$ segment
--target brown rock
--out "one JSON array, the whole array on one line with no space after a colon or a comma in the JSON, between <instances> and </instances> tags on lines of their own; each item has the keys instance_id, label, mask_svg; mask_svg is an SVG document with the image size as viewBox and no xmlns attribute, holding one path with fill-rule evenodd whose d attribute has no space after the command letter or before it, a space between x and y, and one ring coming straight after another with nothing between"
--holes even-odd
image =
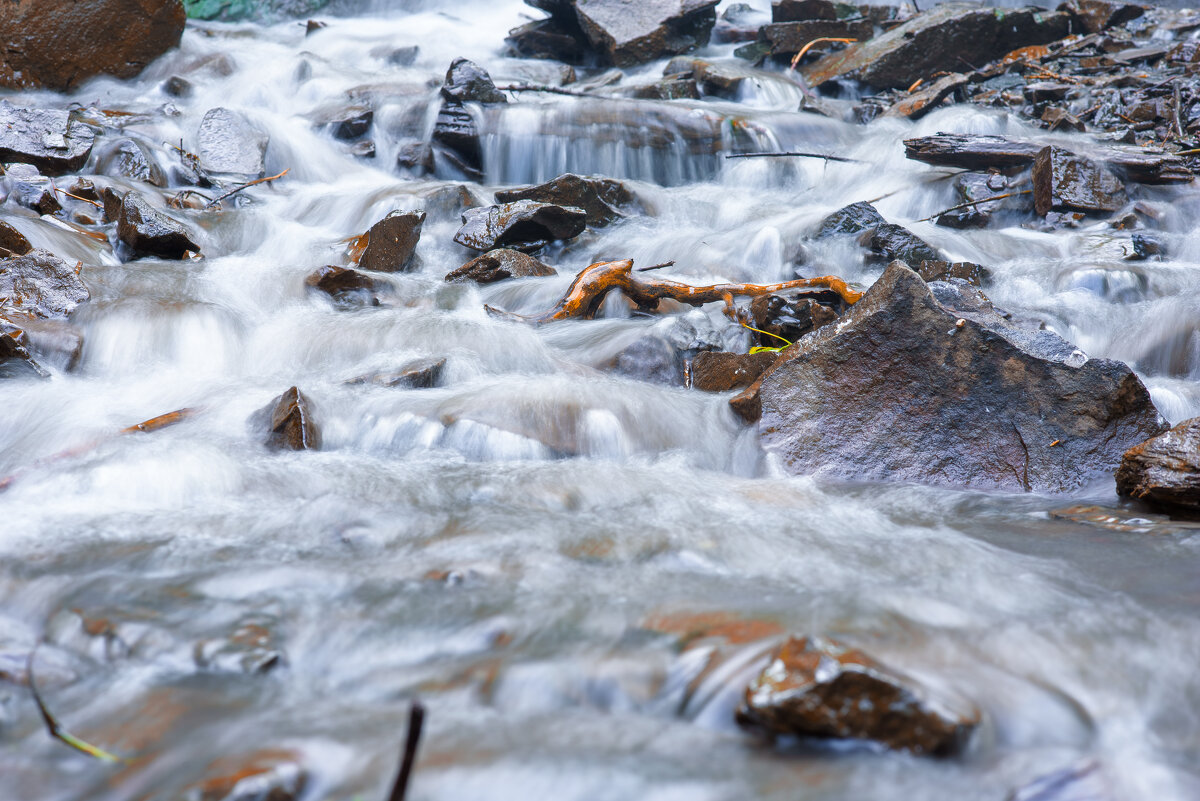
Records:
<instances>
[{"instance_id":1,"label":"brown rock","mask_svg":"<svg viewBox=\"0 0 1200 801\"><path fill-rule=\"evenodd\" d=\"M294 385L265 408L256 413L252 418L252 423L257 427L264 427L268 430L265 442L267 448L293 450L321 449L321 433L318 425L313 417L310 401Z\"/></svg>"},{"instance_id":2,"label":"brown rock","mask_svg":"<svg viewBox=\"0 0 1200 801\"><path fill-rule=\"evenodd\" d=\"M739 413L752 416L758 405L763 448L780 455L788 471L849 480L901 481L1013 491L1066 492L1115 469L1126 449L1165 429L1144 385L1124 363L1090 358L1052 333L1018 327L996 313L979 291L948 283L935 283L939 296L905 265L896 261L835 326L827 326L791 346L763 377L731 402Z\"/></svg>"},{"instance_id":3,"label":"brown rock","mask_svg":"<svg viewBox=\"0 0 1200 801\"><path fill-rule=\"evenodd\" d=\"M768 48L772 56L787 57L793 56L816 38L847 38L863 41L871 38L874 32L874 25L868 20L863 19L851 20L838 20L814 20L778 22L762 26L759 30L758 41Z\"/></svg>"},{"instance_id":4,"label":"brown rock","mask_svg":"<svg viewBox=\"0 0 1200 801\"><path fill-rule=\"evenodd\" d=\"M782 22L813 20L838 20L837 5L831 0L772 0L772 21L777 23Z\"/></svg>"},{"instance_id":5,"label":"brown rock","mask_svg":"<svg viewBox=\"0 0 1200 801\"><path fill-rule=\"evenodd\" d=\"M1183 422L1168 431L1135 446L1126 452L1116 473L1118 494L1143 500L1153 505L1200 510L1200 416Z\"/></svg>"},{"instance_id":6,"label":"brown rock","mask_svg":"<svg viewBox=\"0 0 1200 801\"><path fill-rule=\"evenodd\" d=\"M134 257L146 255L157 256L168 259L183 259L188 252L198 253L200 249L182 224L155 209L137 192L129 191L122 200L118 220L118 237L130 250ZM106 213L108 206L108 194L111 190L106 189L105 201Z\"/></svg>"},{"instance_id":7,"label":"brown rock","mask_svg":"<svg viewBox=\"0 0 1200 801\"><path fill-rule=\"evenodd\" d=\"M386 290L386 284L364 273L355 270L329 265L320 268L305 278L306 286L329 295L339 307L380 306L380 294Z\"/></svg>"},{"instance_id":8,"label":"brown rock","mask_svg":"<svg viewBox=\"0 0 1200 801\"><path fill-rule=\"evenodd\" d=\"M940 78L899 101L886 112L884 116L899 116L911 119L918 119L934 109L953 93L966 86L970 81L969 76L963 73L951 73Z\"/></svg>"},{"instance_id":9,"label":"brown rock","mask_svg":"<svg viewBox=\"0 0 1200 801\"><path fill-rule=\"evenodd\" d=\"M23 255L0 259L0 299L5 305L7 312L42 318L65 318L81 303L89 299L90 295L76 268L45 250L35 249Z\"/></svg>"},{"instance_id":10,"label":"brown rock","mask_svg":"<svg viewBox=\"0 0 1200 801\"><path fill-rule=\"evenodd\" d=\"M744 700L735 717L741 726L766 731L769 735L876 741L892 749L927 755L946 756L964 747L979 720L978 713L952 715L942 710L948 706L941 698L932 702L912 680L884 666L861 651L832 640L814 637L790 638L773 653L767 667L746 689Z\"/></svg>"},{"instance_id":11,"label":"brown rock","mask_svg":"<svg viewBox=\"0 0 1200 801\"><path fill-rule=\"evenodd\" d=\"M750 310L755 328L775 336L764 336L755 332L757 345L767 347L778 347L793 343L809 332L836 320L845 307L837 293L827 292L797 296L778 293L756 297L751 301Z\"/></svg>"},{"instance_id":12,"label":"brown rock","mask_svg":"<svg viewBox=\"0 0 1200 801\"><path fill-rule=\"evenodd\" d=\"M396 370L372 373L354 378L344 382L348 385L372 384L392 388L432 388L440 385L446 362L446 358L430 358L416 361Z\"/></svg>"},{"instance_id":13,"label":"brown rock","mask_svg":"<svg viewBox=\"0 0 1200 801\"><path fill-rule=\"evenodd\" d=\"M1126 201L1123 184L1110 172L1090 160L1073 154L1059 147L1047 146L1040 151L1033 165L1033 181L1035 208L1039 215L1045 216L1049 211L1110 212L1120 208Z\"/></svg>"},{"instance_id":14,"label":"brown rock","mask_svg":"<svg viewBox=\"0 0 1200 801\"><path fill-rule=\"evenodd\" d=\"M1022 166L1032 163L1042 149L1041 145L1007 138L1003 136L939 133L931 136L904 140L906 157L934 165L958 167L985 171L988 167L1003 168Z\"/></svg>"},{"instance_id":15,"label":"brown rock","mask_svg":"<svg viewBox=\"0 0 1200 801\"><path fill-rule=\"evenodd\" d=\"M1105 0L1070 0L1059 5L1057 10L1071 14L1087 33L1098 33L1108 28L1118 26L1142 16L1146 9L1142 6L1125 3L1106 2Z\"/></svg>"},{"instance_id":16,"label":"brown rock","mask_svg":"<svg viewBox=\"0 0 1200 801\"><path fill-rule=\"evenodd\" d=\"M358 265L361 269L384 272L408 271L415 267L413 258L426 216L425 211L394 211L370 228L367 234L368 242Z\"/></svg>"},{"instance_id":17,"label":"brown rock","mask_svg":"<svg viewBox=\"0 0 1200 801\"><path fill-rule=\"evenodd\" d=\"M752 355L727 352L700 352L692 362L691 379L693 388L710 392L722 392L735 389L740 389L750 385L779 357L777 352L760 352Z\"/></svg>"},{"instance_id":18,"label":"brown rock","mask_svg":"<svg viewBox=\"0 0 1200 801\"><path fill-rule=\"evenodd\" d=\"M556 275L557 271L534 257L516 250L500 248L492 250L468 262L445 276L447 282L461 282L472 281L479 284L486 284L517 277L536 277Z\"/></svg>"},{"instance_id":19,"label":"brown rock","mask_svg":"<svg viewBox=\"0 0 1200 801\"><path fill-rule=\"evenodd\" d=\"M801 70L810 87L841 77L854 77L875 88L906 88L918 79L928 79L936 72L951 72L962 68L961 56L969 53L973 63L987 63L1021 47L1050 43L1069 34L1070 17L1062 13L1049 13L1036 8L994 9L958 3L949 3L920 14L881 35L828 56Z\"/></svg>"},{"instance_id":20,"label":"brown rock","mask_svg":"<svg viewBox=\"0 0 1200 801\"><path fill-rule=\"evenodd\" d=\"M73 89L88 78L102 74L124 79L136 76L151 62L179 43L187 19L180 0L5 0L0 6L0 31L4 31L5 45L0 52L0 85L15 88L48 88L62 91Z\"/></svg>"},{"instance_id":21,"label":"brown rock","mask_svg":"<svg viewBox=\"0 0 1200 801\"><path fill-rule=\"evenodd\" d=\"M921 278L927 282L948 280L953 279L965 281L974 286L978 287L990 282L991 274L988 269L978 264L967 262L957 262L953 263L940 260L926 260L920 262L916 269Z\"/></svg>"},{"instance_id":22,"label":"brown rock","mask_svg":"<svg viewBox=\"0 0 1200 801\"><path fill-rule=\"evenodd\" d=\"M587 212L587 223L594 226L604 226L626 215L622 210L637 206L636 198L622 182L600 177L583 177L568 172L544 184L497 191L495 197L497 203L508 203L521 200L527 200L580 208Z\"/></svg>"},{"instance_id":23,"label":"brown rock","mask_svg":"<svg viewBox=\"0 0 1200 801\"><path fill-rule=\"evenodd\" d=\"M463 225L455 235L454 241L476 250L487 251L504 246L525 251L536 250L551 240L571 239L584 231L587 221L587 213L583 209L520 199L514 202L467 210L462 215Z\"/></svg>"},{"instance_id":24,"label":"brown rock","mask_svg":"<svg viewBox=\"0 0 1200 801\"><path fill-rule=\"evenodd\" d=\"M249 753L221 758L209 766L203 779L187 791L186 796L201 801L300 801L309 780L308 773L302 767L303 755L294 750L265 748Z\"/></svg>"},{"instance_id":25,"label":"brown rock","mask_svg":"<svg viewBox=\"0 0 1200 801\"><path fill-rule=\"evenodd\" d=\"M31 377L44 378L50 374L38 364L29 351L29 340L22 327L0 316L0 379Z\"/></svg>"},{"instance_id":26,"label":"brown rock","mask_svg":"<svg viewBox=\"0 0 1200 801\"><path fill-rule=\"evenodd\" d=\"M26 238L15 228L0 219L0 257L6 257L16 255L24 255L32 250L32 246Z\"/></svg>"}]
</instances>

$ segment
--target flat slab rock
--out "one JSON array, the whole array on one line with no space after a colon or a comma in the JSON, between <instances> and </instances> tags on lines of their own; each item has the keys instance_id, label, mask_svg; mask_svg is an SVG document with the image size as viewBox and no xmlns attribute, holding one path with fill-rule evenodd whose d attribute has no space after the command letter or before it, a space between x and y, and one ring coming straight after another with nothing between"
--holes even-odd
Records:
<instances>
[{"instance_id":1,"label":"flat slab rock","mask_svg":"<svg viewBox=\"0 0 1200 801\"><path fill-rule=\"evenodd\" d=\"M558 271L534 257L516 250L499 248L487 252L473 259L446 275L445 280L449 282L474 282L480 284L487 284L518 277L540 277L556 275Z\"/></svg>"},{"instance_id":2,"label":"flat slab rock","mask_svg":"<svg viewBox=\"0 0 1200 801\"><path fill-rule=\"evenodd\" d=\"M5 100L0 100L0 162L14 162L34 165L42 174L55 176L79 170L89 158L96 137L91 128L72 120L68 111L17 107Z\"/></svg>"},{"instance_id":3,"label":"flat slab rock","mask_svg":"<svg viewBox=\"0 0 1200 801\"><path fill-rule=\"evenodd\" d=\"M519 200L465 211L462 215L462 226L455 235L454 241L479 251L490 251L500 246L525 251L536 250L551 240L571 239L583 231L587 223L587 213L583 209L527 200Z\"/></svg>"},{"instance_id":4,"label":"flat slab rock","mask_svg":"<svg viewBox=\"0 0 1200 801\"><path fill-rule=\"evenodd\" d=\"M1184 421L1168 431L1135 446L1125 453L1116 474L1118 494L1139 499L1154 505L1200 511L1200 417Z\"/></svg>"},{"instance_id":5,"label":"flat slab rock","mask_svg":"<svg viewBox=\"0 0 1200 801\"><path fill-rule=\"evenodd\" d=\"M179 0L152 3L145 0L5 0L0 6L0 29L5 35L5 44L0 53L0 86L19 88L43 87L63 91L74 88L88 78L102 74L124 79L138 75L147 65L180 42L186 21L184 6Z\"/></svg>"},{"instance_id":6,"label":"flat slab rock","mask_svg":"<svg viewBox=\"0 0 1200 801\"><path fill-rule=\"evenodd\" d=\"M938 756L954 754L966 744L980 717L976 710L953 714L946 699L928 699L929 692L910 679L880 664L863 652L830 639L815 637L791 637L774 652L762 673L748 686L735 718L740 725L773 735L875 741L893 749Z\"/></svg>"},{"instance_id":7,"label":"flat slab rock","mask_svg":"<svg viewBox=\"0 0 1200 801\"><path fill-rule=\"evenodd\" d=\"M125 195L121 202L117 230L119 240L127 246L134 256L156 256L168 259L182 259L189 252L198 253L200 249L182 224L152 207L146 199L136 192L131 191Z\"/></svg>"},{"instance_id":8,"label":"flat slab rock","mask_svg":"<svg viewBox=\"0 0 1200 801\"><path fill-rule=\"evenodd\" d=\"M1034 8L996 9L963 3L949 3L920 14L879 36L828 56L801 70L809 86L817 86L837 78L852 77L879 89L906 88L919 79L928 79L935 73L962 70L960 58L969 53L971 63L987 63L1021 47L1044 44L1063 38L1070 33L1070 15Z\"/></svg>"},{"instance_id":9,"label":"flat slab rock","mask_svg":"<svg viewBox=\"0 0 1200 801\"><path fill-rule=\"evenodd\" d=\"M0 259L0 300L4 301L8 312L46 319L65 318L80 304L89 299L90 294L75 265L69 264L46 250L34 249L23 255Z\"/></svg>"},{"instance_id":10,"label":"flat slab rock","mask_svg":"<svg viewBox=\"0 0 1200 801\"><path fill-rule=\"evenodd\" d=\"M762 415L759 425L764 449L778 455L787 471L844 480L895 481L1007 491L1068 492L1112 473L1127 449L1166 429L1143 384L1124 363L1090 358L1051 332L1020 329L996 313L981 294L963 284L927 283L901 262L893 262L866 294L834 325L818 330L788 349L760 381L730 401L747 420Z\"/></svg>"}]
</instances>

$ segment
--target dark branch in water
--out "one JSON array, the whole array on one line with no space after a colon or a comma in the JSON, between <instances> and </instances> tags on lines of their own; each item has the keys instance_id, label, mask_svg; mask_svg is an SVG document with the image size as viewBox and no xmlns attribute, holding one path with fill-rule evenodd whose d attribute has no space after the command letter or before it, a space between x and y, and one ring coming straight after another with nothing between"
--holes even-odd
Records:
<instances>
[{"instance_id":1,"label":"dark branch in water","mask_svg":"<svg viewBox=\"0 0 1200 801\"><path fill-rule=\"evenodd\" d=\"M50 736L62 742L72 748L99 760L112 763L118 763L125 760L86 742L74 736L64 729L57 719L48 709L37 688L33 667L37 646L29 654L26 668L28 685L34 701Z\"/></svg>"},{"instance_id":2,"label":"dark branch in water","mask_svg":"<svg viewBox=\"0 0 1200 801\"><path fill-rule=\"evenodd\" d=\"M206 210L210 209L225 199L252 186L269 182L276 180L286 175L291 170L289 168L276 175L253 180L238 186L214 199L203 208Z\"/></svg>"},{"instance_id":3,"label":"dark branch in water","mask_svg":"<svg viewBox=\"0 0 1200 801\"><path fill-rule=\"evenodd\" d=\"M407 733L405 741L401 766L389 796L389 801L404 801L415 760L420 738L422 732L425 709L419 701L414 700L411 706Z\"/></svg>"},{"instance_id":4,"label":"dark branch in water","mask_svg":"<svg viewBox=\"0 0 1200 801\"><path fill-rule=\"evenodd\" d=\"M649 267L639 268L636 269L637 272L646 272L673 266L676 262L673 260L655 265Z\"/></svg>"},{"instance_id":5,"label":"dark branch in water","mask_svg":"<svg viewBox=\"0 0 1200 801\"><path fill-rule=\"evenodd\" d=\"M944 214L994 201L1032 193L1033 189L1028 189L1015 192L1006 193L982 199L964 203L945 209L928 217L915 221L922 222L932 220Z\"/></svg>"},{"instance_id":6,"label":"dark branch in water","mask_svg":"<svg viewBox=\"0 0 1200 801\"><path fill-rule=\"evenodd\" d=\"M528 84L520 83L522 84L509 84L496 86L497 90L509 92L540 92L558 94L577 97L596 97L592 94L587 92L546 85Z\"/></svg>"},{"instance_id":7,"label":"dark branch in water","mask_svg":"<svg viewBox=\"0 0 1200 801\"><path fill-rule=\"evenodd\" d=\"M839 162L854 163L867 163L857 159L826 154L806 152L764 152L760 153L730 154L725 156L726 159L747 158L801 157L806 158L816 158Z\"/></svg>"}]
</instances>

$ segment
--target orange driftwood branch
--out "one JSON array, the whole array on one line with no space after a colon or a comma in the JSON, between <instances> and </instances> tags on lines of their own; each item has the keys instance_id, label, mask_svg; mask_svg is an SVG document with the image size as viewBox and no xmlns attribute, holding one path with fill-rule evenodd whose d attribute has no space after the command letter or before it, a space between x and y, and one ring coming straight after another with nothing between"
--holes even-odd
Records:
<instances>
[{"instance_id":1,"label":"orange driftwood branch","mask_svg":"<svg viewBox=\"0 0 1200 801\"><path fill-rule=\"evenodd\" d=\"M731 307L733 297L754 297L792 289L819 288L835 291L848 305L856 302L863 296L840 278L829 276L795 280L766 285L727 283L704 286L693 286L672 281L652 278L633 270L633 260L593 263L578 274L564 297L549 311L541 315L521 318L531 322L542 323L575 318L592 319L609 292L617 288L642 310L655 310L660 300L667 299L694 306L723 300ZM500 312L489 307L489 312Z\"/></svg>"}]
</instances>

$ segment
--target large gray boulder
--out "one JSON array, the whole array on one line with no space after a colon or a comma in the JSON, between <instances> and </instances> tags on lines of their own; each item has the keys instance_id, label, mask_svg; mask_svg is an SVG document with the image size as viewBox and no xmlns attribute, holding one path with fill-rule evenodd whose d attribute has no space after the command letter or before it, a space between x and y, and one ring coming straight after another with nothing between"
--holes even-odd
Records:
<instances>
[{"instance_id":1,"label":"large gray boulder","mask_svg":"<svg viewBox=\"0 0 1200 801\"><path fill-rule=\"evenodd\" d=\"M14 162L32 165L45 175L55 176L78 170L87 162L94 144L95 134L90 128L71 119L69 112L60 110L15 107L5 99L0 104L0 162Z\"/></svg>"},{"instance_id":2,"label":"large gray boulder","mask_svg":"<svg viewBox=\"0 0 1200 801\"><path fill-rule=\"evenodd\" d=\"M787 471L845 480L902 481L971 488L1044 492L1067 492L1114 471L1126 449L1166 429L1143 384L1123 362L1090 358L1051 332L1018 328L996 312L982 294L965 284L927 283L901 262L893 262L865 296L838 321L799 340L759 381L731 401L735 409L751 419L761 410L760 430L764 447L779 456Z\"/></svg>"}]
</instances>

